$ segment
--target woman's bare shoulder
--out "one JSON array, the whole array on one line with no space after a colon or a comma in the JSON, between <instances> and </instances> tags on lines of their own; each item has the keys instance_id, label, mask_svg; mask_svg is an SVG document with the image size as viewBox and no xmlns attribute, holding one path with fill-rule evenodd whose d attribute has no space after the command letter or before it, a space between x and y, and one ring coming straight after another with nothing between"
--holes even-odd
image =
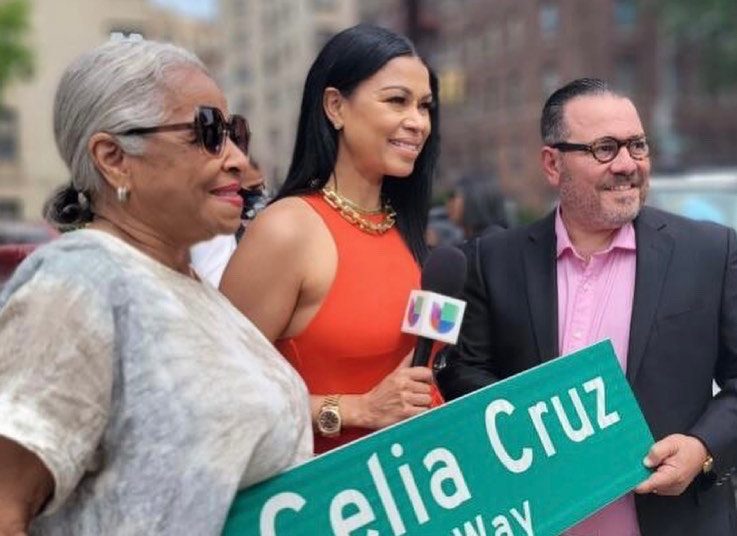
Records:
<instances>
[{"instance_id":1,"label":"woman's bare shoulder","mask_svg":"<svg viewBox=\"0 0 737 536\"><path fill-rule=\"evenodd\" d=\"M322 220L306 201L298 197L288 197L279 200L272 204L262 211L248 227L244 236L245 240L265 239L274 246L292 246L302 244L318 230L324 227Z\"/></svg>"}]
</instances>

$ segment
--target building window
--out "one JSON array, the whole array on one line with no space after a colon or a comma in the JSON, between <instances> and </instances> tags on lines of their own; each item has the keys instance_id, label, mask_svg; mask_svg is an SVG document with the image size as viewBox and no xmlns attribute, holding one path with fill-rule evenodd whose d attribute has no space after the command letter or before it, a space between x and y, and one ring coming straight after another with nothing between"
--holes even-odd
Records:
<instances>
[{"instance_id":1,"label":"building window","mask_svg":"<svg viewBox=\"0 0 737 536\"><path fill-rule=\"evenodd\" d=\"M526 160L522 142L525 140L516 139L512 138L508 147L508 161L510 168L511 174L522 177L524 176L524 171L527 160Z\"/></svg>"},{"instance_id":2,"label":"building window","mask_svg":"<svg viewBox=\"0 0 737 536\"><path fill-rule=\"evenodd\" d=\"M17 113L13 110L9 108L0 106L0 161L12 161L16 160L18 151L17 141L18 137L18 130Z\"/></svg>"},{"instance_id":3,"label":"building window","mask_svg":"<svg viewBox=\"0 0 737 536\"><path fill-rule=\"evenodd\" d=\"M560 76L554 66L546 66L543 70L541 78L541 87L543 98L545 100L555 91L560 87Z\"/></svg>"},{"instance_id":4,"label":"building window","mask_svg":"<svg viewBox=\"0 0 737 536\"><path fill-rule=\"evenodd\" d=\"M525 34L525 27L524 20L518 16L512 16L507 23L507 34L508 44L511 49L519 48L524 44Z\"/></svg>"},{"instance_id":5,"label":"building window","mask_svg":"<svg viewBox=\"0 0 737 536\"><path fill-rule=\"evenodd\" d=\"M234 15L238 17L242 17L246 15L247 2L241 1L236 1L231 3Z\"/></svg>"},{"instance_id":6,"label":"building window","mask_svg":"<svg viewBox=\"0 0 737 536\"><path fill-rule=\"evenodd\" d=\"M636 0L615 0L614 5L614 17L616 26L622 29L629 29L635 26L638 14L637 9Z\"/></svg>"},{"instance_id":7,"label":"building window","mask_svg":"<svg viewBox=\"0 0 737 536\"><path fill-rule=\"evenodd\" d=\"M281 97L277 88L267 94L266 98L266 102L267 106L271 109L276 109L280 107L281 101Z\"/></svg>"},{"instance_id":8,"label":"building window","mask_svg":"<svg viewBox=\"0 0 737 536\"><path fill-rule=\"evenodd\" d=\"M276 33L278 22L278 14L275 10L273 4L265 4L263 6L262 17L261 15L262 22L261 22L263 30L267 35Z\"/></svg>"},{"instance_id":9,"label":"building window","mask_svg":"<svg viewBox=\"0 0 737 536\"><path fill-rule=\"evenodd\" d=\"M278 51L274 50L265 54L263 58L263 70L267 73L277 73L280 69L280 60L279 56Z\"/></svg>"},{"instance_id":10,"label":"building window","mask_svg":"<svg viewBox=\"0 0 737 536\"><path fill-rule=\"evenodd\" d=\"M491 172L495 172L498 168L497 155L497 151L494 149L489 149L496 147L494 140L490 137L484 148L481 151L483 165L485 169Z\"/></svg>"},{"instance_id":11,"label":"building window","mask_svg":"<svg viewBox=\"0 0 737 536\"><path fill-rule=\"evenodd\" d=\"M484 44L484 54L488 56L501 53L503 42L502 32L498 26L491 26L485 31Z\"/></svg>"},{"instance_id":12,"label":"building window","mask_svg":"<svg viewBox=\"0 0 737 536\"><path fill-rule=\"evenodd\" d=\"M637 92L636 82L637 78L636 73L636 62L634 58L629 56L625 56L618 59L616 65L616 85L624 94L633 95Z\"/></svg>"},{"instance_id":13,"label":"building window","mask_svg":"<svg viewBox=\"0 0 737 536\"><path fill-rule=\"evenodd\" d=\"M236 76L236 81L241 84L245 84L251 82L251 73L250 69L246 66L241 66L237 69Z\"/></svg>"},{"instance_id":14,"label":"building window","mask_svg":"<svg viewBox=\"0 0 737 536\"><path fill-rule=\"evenodd\" d=\"M466 98L466 80L465 73L458 68L448 68L440 73L439 81L440 93L440 99L443 104L457 104L465 102Z\"/></svg>"},{"instance_id":15,"label":"building window","mask_svg":"<svg viewBox=\"0 0 737 536\"><path fill-rule=\"evenodd\" d=\"M554 36L558 33L560 20L559 15L559 6L551 2L546 2L540 6L539 15L539 22L541 34L545 38L549 38Z\"/></svg>"},{"instance_id":16,"label":"building window","mask_svg":"<svg viewBox=\"0 0 737 536\"><path fill-rule=\"evenodd\" d=\"M239 26L234 33L233 36L232 42L235 47L247 47L250 43L251 34L244 28Z\"/></svg>"},{"instance_id":17,"label":"building window","mask_svg":"<svg viewBox=\"0 0 737 536\"><path fill-rule=\"evenodd\" d=\"M332 10L336 8L336 0L313 0L313 6L318 10L323 11Z\"/></svg>"},{"instance_id":18,"label":"building window","mask_svg":"<svg viewBox=\"0 0 737 536\"><path fill-rule=\"evenodd\" d=\"M326 43L335 35L335 32L329 29L323 29L317 31L315 35L315 40L316 50L321 50Z\"/></svg>"},{"instance_id":19,"label":"building window","mask_svg":"<svg viewBox=\"0 0 737 536\"><path fill-rule=\"evenodd\" d=\"M498 87L499 81L490 76L485 79L484 98L485 96L484 105L485 112L494 112L498 107L498 93L499 95Z\"/></svg>"},{"instance_id":20,"label":"building window","mask_svg":"<svg viewBox=\"0 0 737 536\"><path fill-rule=\"evenodd\" d=\"M236 112L246 117L250 114L252 108L251 99L245 96L241 96L237 101L237 103Z\"/></svg>"},{"instance_id":21,"label":"building window","mask_svg":"<svg viewBox=\"0 0 737 536\"><path fill-rule=\"evenodd\" d=\"M0 199L0 220L19 220L21 217L21 205L19 199L10 199L6 198L4 199Z\"/></svg>"},{"instance_id":22,"label":"building window","mask_svg":"<svg viewBox=\"0 0 737 536\"><path fill-rule=\"evenodd\" d=\"M507 79L507 89L506 93L507 99L507 110L510 111L519 106L524 102L524 91L522 85L522 77L515 73L510 73Z\"/></svg>"},{"instance_id":23,"label":"building window","mask_svg":"<svg viewBox=\"0 0 737 536\"><path fill-rule=\"evenodd\" d=\"M280 131L276 128L271 128L269 131L269 142L272 148L274 148L277 152L280 148L281 138Z\"/></svg>"}]
</instances>

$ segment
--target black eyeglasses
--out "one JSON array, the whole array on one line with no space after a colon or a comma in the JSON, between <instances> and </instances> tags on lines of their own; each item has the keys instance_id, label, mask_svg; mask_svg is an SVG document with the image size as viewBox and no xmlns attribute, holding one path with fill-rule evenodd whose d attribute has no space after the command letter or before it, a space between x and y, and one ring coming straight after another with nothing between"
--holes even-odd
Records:
<instances>
[{"instance_id":1,"label":"black eyeglasses","mask_svg":"<svg viewBox=\"0 0 737 536\"><path fill-rule=\"evenodd\" d=\"M218 108L207 106L199 106L195 113L194 121L190 123L182 123L152 127L132 128L121 133L118 135L140 135L161 132L188 130L193 130L198 143L210 154L218 156L222 153L227 135L244 154L248 154L248 148L251 135L247 120L242 115L232 115L227 122Z\"/></svg>"},{"instance_id":2,"label":"black eyeglasses","mask_svg":"<svg viewBox=\"0 0 737 536\"><path fill-rule=\"evenodd\" d=\"M606 137L598 139L590 144L583 144L563 142L550 145L550 147L557 149L563 152L582 151L591 153L595 159L601 163L608 163L615 159L619 153L621 147L625 146L633 159L637 160L641 160L647 157L651 151L646 137L641 136L625 140L621 140L611 137Z\"/></svg>"}]
</instances>

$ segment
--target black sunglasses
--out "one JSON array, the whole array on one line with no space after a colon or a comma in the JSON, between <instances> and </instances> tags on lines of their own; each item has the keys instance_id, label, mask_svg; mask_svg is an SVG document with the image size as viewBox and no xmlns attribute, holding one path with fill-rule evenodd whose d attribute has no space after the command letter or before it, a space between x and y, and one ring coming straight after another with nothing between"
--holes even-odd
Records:
<instances>
[{"instance_id":1,"label":"black sunglasses","mask_svg":"<svg viewBox=\"0 0 737 536\"><path fill-rule=\"evenodd\" d=\"M227 135L244 154L248 154L248 148L251 135L247 120L241 115L232 115L227 122L218 108L207 106L199 106L196 111L193 122L150 127L131 128L118 135L140 135L161 132L188 130L193 130L196 136L197 142L210 154L218 156L222 153Z\"/></svg>"}]
</instances>

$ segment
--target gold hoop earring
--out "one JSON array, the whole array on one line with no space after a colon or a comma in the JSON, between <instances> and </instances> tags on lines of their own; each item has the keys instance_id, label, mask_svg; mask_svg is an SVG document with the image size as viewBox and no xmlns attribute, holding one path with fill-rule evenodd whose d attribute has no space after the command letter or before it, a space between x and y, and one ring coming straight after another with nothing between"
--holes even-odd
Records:
<instances>
[{"instance_id":1,"label":"gold hoop earring","mask_svg":"<svg viewBox=\"0 0 737 536\"><path fill-rule=\"evenodd\" d=\"M117 199L119 203L123 204L128 201L130 191L129 191L128 187L124 186L118 186L116 190L116 193Z\"/></svg>"}]
</instances>

